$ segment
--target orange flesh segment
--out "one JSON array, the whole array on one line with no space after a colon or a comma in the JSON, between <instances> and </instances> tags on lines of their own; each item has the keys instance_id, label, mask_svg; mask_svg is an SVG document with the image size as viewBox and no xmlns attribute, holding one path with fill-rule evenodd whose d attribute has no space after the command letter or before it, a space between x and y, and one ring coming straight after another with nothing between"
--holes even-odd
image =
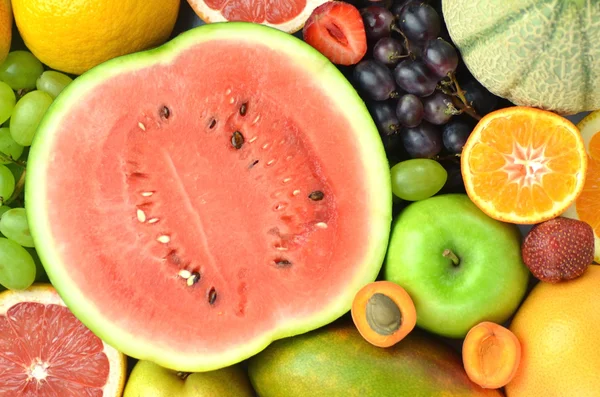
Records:
<instances>
[{"instance_id":1,"label":"orange flesh segment","mask_svg":"<svg viewBox=\"0 0 600 397\"><path fill-rule=\"evenodd\" d=\"M463 175L471 197L477 203L484 203L492 209L485 212L496 218L513 213L517 217L539 221L538 217L548 219L558 209L565 209L573 199L574 192L581 188L581 182L585 175L586 155L578 130L569 122L556 115L549 116L547 112L526 108L510 108L492 113L482 120L471 135L463 153ZM489 214L492 210L495 214Z\"/></svg>"},{"instance_id":2,"label":"orange flesh segment","mask_svg":"<svg viewBox=\"0 0 600 397\"><path fill-rule=\"evenodd\" d=\"M512 380L520 363L521 349L519 341L511 331L497 324L489 322L482 322L471 329L465 339L462 350L464 366L468 376L475 383L482 387L496 389L504 386Z\"/></svg>"},{"instance_id":3,"label":"orange flesh segment","mask_svg":"<svg viewBox=\"0 0 600 397\"><path fill-rule=\"evenodd\" d=\"M591 225L596 236L600 235L600 200L597 199L600 197L600 133L597 132L591 139L589 145L589 149L588 168L586 177L586 181L584 185L583 190L576 202L577 211L580 218Z\"/></svg>"}]
</instances>

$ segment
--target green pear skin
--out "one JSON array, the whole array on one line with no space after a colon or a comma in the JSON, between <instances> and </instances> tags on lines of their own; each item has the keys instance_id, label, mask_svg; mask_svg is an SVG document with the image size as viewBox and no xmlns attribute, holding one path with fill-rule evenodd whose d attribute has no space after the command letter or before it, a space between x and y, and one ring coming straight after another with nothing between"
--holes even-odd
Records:
<instances>
[{"instance_id":1,"label":"green pear skin","mask_svg":"<svg viewBox=\"0 0 600 397\"><path fill-rule=\"evenodd\" d=\"M210 372L192 373L184 379L178 376L176 371L161 367L151 362L142 360L137 362L130 375L124 391L123 397L240 397L254 397L255 395L246 373L239 365L232 366Z\"/></svg>"}]
</instances>

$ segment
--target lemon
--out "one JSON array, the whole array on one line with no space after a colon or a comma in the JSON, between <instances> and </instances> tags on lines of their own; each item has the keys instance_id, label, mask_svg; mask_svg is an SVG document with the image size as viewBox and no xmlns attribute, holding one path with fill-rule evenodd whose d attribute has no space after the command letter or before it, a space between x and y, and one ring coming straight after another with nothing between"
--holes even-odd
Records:
<instances>
[{"instance_id":1,"label":"lemon","mask_svg":"<svg viewBox=\"0 0 600 397\"><path fill-rule=\"evenodd\" d=\"M53 69L78 75L103 62L118 56L150 48L162 44L169 38L178 15L180 0L12 0L15 22L22 37L29 50L41 61Z\"/></svg>"}]
</instances>

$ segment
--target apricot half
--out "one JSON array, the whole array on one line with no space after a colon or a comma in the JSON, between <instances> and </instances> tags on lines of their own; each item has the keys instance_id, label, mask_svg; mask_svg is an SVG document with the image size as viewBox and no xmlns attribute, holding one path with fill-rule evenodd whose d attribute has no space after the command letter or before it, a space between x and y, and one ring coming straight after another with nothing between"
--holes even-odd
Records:
<instances>
[{"instance_id":1,"label":"apricot half","mask_svg":"<svg viewBox=\"0 0 600 397\"><path fill-rule=\"evenodd\" d=\"M516 336L508 329L498 324L486 321L478 324L470 329L463 342L462 353L464 368L469 378L475 383L484 388L496 389L504 386L512 380L519 366L521 355L521 345Z\"/></svg>"},{"instance_id":2,"label":"apricot half","mask_svg":"<svg viewBox=\"0 0 600 397\"><path fill-rule=\"evenodd\" d=\"M389 281L378 281L365 285L355 296L351 310L352 319L362 337L371 344L380 347L390 347L397 343L412 331L416 324L416 312L414 304L410 296L401 286Z\"/></svg>"}]
</instances>

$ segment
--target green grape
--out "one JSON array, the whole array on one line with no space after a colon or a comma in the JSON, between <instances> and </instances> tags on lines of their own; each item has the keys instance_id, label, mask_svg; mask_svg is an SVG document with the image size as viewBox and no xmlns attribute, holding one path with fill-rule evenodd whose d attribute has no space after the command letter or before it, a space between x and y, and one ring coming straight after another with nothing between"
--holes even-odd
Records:
<instances>
[{"instance_id":1,"label":"green grape","mask_svg":"<svg viewBox=\"0 0 600 397\"><path fill-rule=\"evenodd\" d=\"M23 146L30 146L36 131L39 124L53 100L51 96L43 91L36 90L28 93L21 98L17 103L15 107L11 119L10 132L14 141Z\"/></svg>"},{"instance_id":2,"label":"green grape","mask_svg":"<svg viewBox=\"0 0 600 397\"><path fill-rule=\"evenodd\" d=\"M1 216L6 212L12 208L10 207L5 205L1 205L3 206L0 206L0 218L1 220Z\"/></svg>"},{"instance_id":3,"label":"green grape","mask_svg":"<svg viewBox=\"0 0 600 397\"><path fill-rule=\"evenodd\" d=\"M27 51L14 51L9 53L6 59L0 66L0 81L2 81L9 85L13 90L26 89L34 89L38 78L43 72L43 65L33 54Z\"/></svg>"},{"instance_id":4,"label":"green grape","mask_svg":"<svg viewBox=\"0 0 600 397\"><path fill-rule=\"evenodd\" d=\"M12 208L4 213L0 219L0 232L9 239L25 247L34 247L34 242L30 232L26 212L24 208Z\"/></svg>"},{"instance_id":5,"label":"green grape","mask_svg":"<svg viewBox=\"0 0 600 397\"><path fill-rule=\"evenodd\" d=\"M399 163L393 166L391 170L392 184L392 190L395 195L402 199L409 201L416 201L428 198L436 194L444 185L447 179L447 171L437 161L430 159L411 159Z\"/></svg>"},{"instance_id":6,"label":"green grape","mask_svg":"<svg viewBox=\"0 0 600 397\"><path fill-rule=\"evenodd\" d=\"M56 98L61 91L69 84L73 81L70 77L62 73L55 71L45 71L38 79L36 83L37 89L45 92L49 94L52 98Z\"/></svg>"},{"instance_id":7,"label":"green grape","mask_svg":"<svg viewBox=\"0 0 600 397\"><path fill-rule=\"evenodd\" d=\"M15 142L12 138L9 128L0 128L0 153L10 157L15 160L19 159L23 152L24 147ZM8 164L12 162L9 160L3 161L0 157L0 164Z\"/></svg>"},{"instance_id":8,"label":"green grape","mask_svg":"<svg viewBox=\"0 0 600 397\"><path fill-rule=\"evenodd\" d=\"M28 288L34 282L36 275L36 265L30 253L24 248L18 244L6 238L0 238L0 284L9 289L16 290L20 290Z\"/></svg>"},{"instance_id":9,"label":"green grape","mask_svg":"<svg viewBox=\"0 0 600 397\"><path fill-rule=\"evenodd\" d=\"M10 117L12 113L14 107L16 103L16 97L14 92L12 88L4 82L0 81L0 124L6 122Z\"/></svg>"},{"instance_id":10,"label":"green grape","mask_svg":"<svg viewBox=\"0 0 600 397\"><path fill-rule=\"evenodd\" d=\"M3 202L9 199L13 193L15 188L15 179L12 172L4 165L0 165L0 198Z\"/></svg>"}]
</instances>

